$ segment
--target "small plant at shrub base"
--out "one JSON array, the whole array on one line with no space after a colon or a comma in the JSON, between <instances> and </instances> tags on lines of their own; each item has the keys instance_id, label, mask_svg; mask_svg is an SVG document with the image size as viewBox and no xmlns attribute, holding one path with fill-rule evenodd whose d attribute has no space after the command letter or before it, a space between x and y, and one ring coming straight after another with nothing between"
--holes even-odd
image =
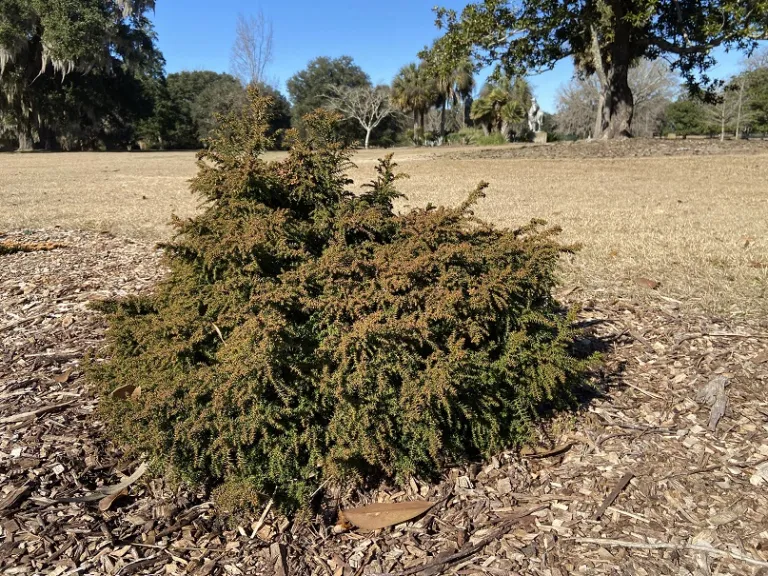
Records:
<instances>
[{"instance_id":1,"label":"small plant at shrub base","mask_svg":"<svg viewBox=\"0 0 768 576\"><path fill-rule=\"evenodd\" d=\"M104 303L108 316L108 360L93 363L89 374L103 394L101 406L117 436L133 448L175 468L187 479L220 489L233 502L238 495L274 497L286 511L302 507L322 482L357 482L370 478L433 474L447 463L489 454L525 441L541 406L564 406L589 363L568 353L575 336L571 315L564 315L551 295L558 257L570 249L557 243L556 231L536 222L517 230L499 230L475 218L469 208L483 196L482 185L457 209L429 207L397 216L393 210L398 177L390 157L380 161L378 176L360 196L347 192L349 152L334 136L335 118L322 110L306 118L307 138L293 136L288 159L267 163L258 156L270 144L265 133L267 100L253 91L247 116L227 118L200 158L193 189L207 201L207 209L194 219L176 222L178 237L165 247L169 274L151 295ZM141 386L141 393L125 399L112 398L111 391L126 385Z\"/></svg>"}]
</instances>

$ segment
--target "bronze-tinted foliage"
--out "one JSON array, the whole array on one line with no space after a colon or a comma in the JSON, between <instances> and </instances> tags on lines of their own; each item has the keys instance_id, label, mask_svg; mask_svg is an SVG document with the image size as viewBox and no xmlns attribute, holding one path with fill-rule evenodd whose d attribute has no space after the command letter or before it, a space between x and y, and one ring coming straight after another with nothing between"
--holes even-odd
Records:
<instances>
[{"instance_id":1,"label":"bronze-tinted foliage","mask_svg":"<svg viewBox=\"0 0 768 576\"><path fill-rule=\"evenodd\" d=\"M587 366L568 353L575 332L550 295L557 259L566 248L554 241L557 231L536 222L518 230L498 230L472 216L470 206L482 196L482 184L459 208L427 208L396 216L392 203L398 196L392 158L381 160L377 178L357 197L346 191L349 153L334 135L335 117L321 110L305 118L307 138L292 137L291 155L283 161L265 162L258 156L269 144L265 135L267 100L253 92L246 117L228 117L201 157L193 189L207 200L207 209L195 219L177 222L179 236L166 247L170 274L151 296L109 304L109 361L95 364L90 373L105 394L102 406L119 437L197 481L275 497L288 509L302 506L323 480L359 480L382 474L395 477L436 472L442 464L510 447L525 439L538 407L562 404ZM105 393L128 383L142 386L139 397L117 400Z\"/></svg>"}]
</instances>

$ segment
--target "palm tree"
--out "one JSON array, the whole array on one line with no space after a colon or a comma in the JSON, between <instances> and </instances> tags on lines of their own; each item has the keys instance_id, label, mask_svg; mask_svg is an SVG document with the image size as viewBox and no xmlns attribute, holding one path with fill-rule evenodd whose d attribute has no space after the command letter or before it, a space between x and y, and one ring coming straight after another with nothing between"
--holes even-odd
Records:
<instances>
[{"instance_id":1,"label":"palm tree","mask_svg":"<svg viewBox=\"0 0 768 576\"><path fill-rule=\"evenodd\" d=\"M513 83L505 76L493 82L489 82L483 88L478 99L473 102L470 117L482 126L486 135L492 131L498 132L508 137L511 132L517 133L514 127L520 128L524 121L531 102L532 95L530 87L525 78L517 77Z\"/></svg>"},{"instance_id":2,"label":"palm tree","mask_svg":"<svg viewBox=\"0 0 768 576\"><path fill-rule=\"evenodd\" d=\"M437 73L435 76L435 83L437 91L437 98L435 105L441 108L440 125L440 144L444 141L446 130L445 131L446 108L448 103L455 107L460 101L465 102L467 98L471 95L475 85L474 78L474 71L473 66L470 60L466 59L455 68L446 73Z\"/></svg>"},{"instance_id":3,"label":"palm tree","mask_svg":"<svg viewBox=\"0 0 768 576\"><path fill-rule=\"evenodd\" d=\"M400 70L393 81L392 88L393 101L401 110L413 113L414 131L414 141L418 140L424 136L425 115L435 100L436 87L433 79L426 71L425 66L411 63Z\"/></svg>"}]
</instances>

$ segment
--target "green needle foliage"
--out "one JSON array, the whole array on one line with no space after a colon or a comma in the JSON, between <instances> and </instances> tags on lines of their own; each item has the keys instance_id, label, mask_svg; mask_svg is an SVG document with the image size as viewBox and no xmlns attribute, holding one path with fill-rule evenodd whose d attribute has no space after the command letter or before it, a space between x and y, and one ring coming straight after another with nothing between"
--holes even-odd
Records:
<instances>
[{"instance_id":1,"label":"green needle foliage","mask_svg":"<svg viewBox=\"0 0 768 576\"><path fill-rule=\"evenodd\" d=\"M565 405L592 360L579 360L568 352L575 337L571 316L563 313L551 295L558 258L570 249L556 242L557 231L537 221L517 230L498 230L474 217L469 208L483 196L483 184L457 209L427 207L397 216L392 209L399 177L390 156L379 163L378 176L360 196L347 192L350 153L335 134L336 116L321 110L305 117L306 137L291 136L291 152L286 160L266 162L259 155L271 145L267 135L269 100L252 91L247 115L227 117L200 158L193 189L207 201L205 212L188 221L177 221L178 237L165 248L170 273L153 294L104 304L109 316L109 360L92 364L91 375L103 394L102 407L119 439L180 471L186 478L241 495L275 497L285 511L303 507L322 482L359 482L375 478L433 474L446 464L488 454L524 442L540 409ZM141 387L141 393L122 400L109 392L128 385Z\"/></svg>"}]
</instances>

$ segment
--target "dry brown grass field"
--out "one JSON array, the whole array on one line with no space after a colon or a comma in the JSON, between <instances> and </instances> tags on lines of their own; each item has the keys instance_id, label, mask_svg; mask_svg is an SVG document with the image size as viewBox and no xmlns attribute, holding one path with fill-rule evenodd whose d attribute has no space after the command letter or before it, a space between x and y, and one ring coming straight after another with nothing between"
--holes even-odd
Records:
<instances>
[{"instance_id":1,"label":"dry brown grass field","mask_svg":"<svg viewBox=\"0 0 768 576\"><path fill-rule=\"evenodd\" d=\"M535 217L563 227L565 241L583 244L583 251L564 265L563 277L566 288L578 287L590 293L650 299L674 298L687 307L733 316L763 314L768 308L768 147L762 143L660 142L556 144L540 147L397 149L394 154L401 170L411 176L400 184L408 199L400 207L459 204L481 179L490 182L486 197L477 207L476 214L503 226L514 226ZM194 152L106 153L0 155L0 231L59 227L97 230L124 236L162 240L170 237L169 216L192 216L200 202L189 192L188 181L195 173ZM354 157L356 168L350 172L356 187L373 177L375 161L383 151L364 151ZM662 283L656 292L637 284L638 276Z\"/></svg>"}]
</instances>

